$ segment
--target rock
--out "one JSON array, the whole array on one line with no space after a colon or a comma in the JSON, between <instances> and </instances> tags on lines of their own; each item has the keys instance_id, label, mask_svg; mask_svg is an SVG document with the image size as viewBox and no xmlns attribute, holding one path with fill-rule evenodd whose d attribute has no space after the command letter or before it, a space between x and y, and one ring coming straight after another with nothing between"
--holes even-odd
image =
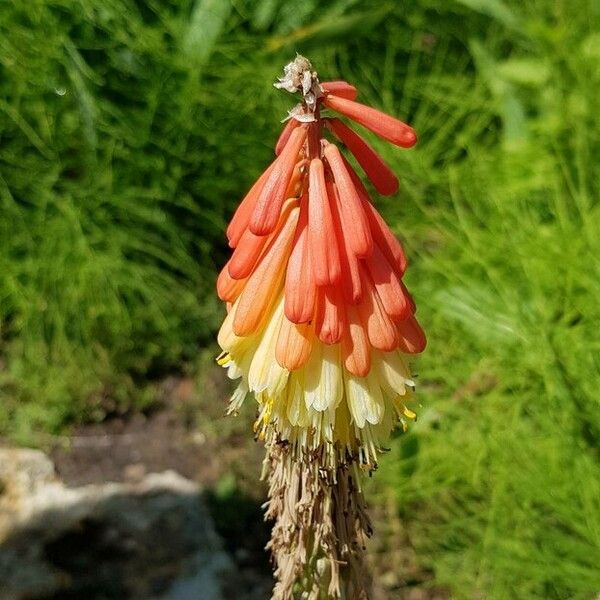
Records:
<instances>
[{"instance_id":1,"label":"rock","mask_svg":"<svg viewBox=\"0 0 600 600\"><path fill-rule=\"evenodd\" d=\"M134 463L126 466L123 470L124 479L129 482L137 482L142 481L146 473L146 466L142 463Z\"/></svg>"},{"instance_id":2,"label":"rock","mask_svg":"<svg viewBox=\"0 0 600 600\"><path fill-rule=\"evenodd\" d=\"M53 484L57 482L52 461L42 452L37 450L0 448L0 544L19 520L27 519L32 510L31 499L36 498L39 489Z\"/></svg>"},{"instance_id":3,"label":"rock","mask_svg":"<svg viewBox=\"0 0 600 600\"><path fill-rule=\"evenodd\" d=\"M223 582L231 578L233 567L214 528L200 489L196 484L172 471L143 475L138 481L67 488L55 475L52 463L41 451L0 448L0 598L14 600L57 600L61 598L140 600L223 600Z\"/></svg>"}]
</instances>

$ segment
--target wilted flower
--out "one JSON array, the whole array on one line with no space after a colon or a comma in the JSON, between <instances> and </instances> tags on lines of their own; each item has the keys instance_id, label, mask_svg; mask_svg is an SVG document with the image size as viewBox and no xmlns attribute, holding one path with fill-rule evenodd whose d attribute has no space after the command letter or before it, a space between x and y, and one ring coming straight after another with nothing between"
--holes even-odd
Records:
<instances>
[{"instance_id":1,"label":"wilted flower","mask_svg":"<svg viewBox=\"0 0 600 600\"><path fill-rule=\"evenodd\" d=\"M228 313L217 338L223 351L218 360L240 384L230 400L230 412L237 411L248 392L253 392L259 407L254 431L266 443L265 475L269 478L270 496L266 515L275 520L271 544L278 579L273 598L290 599L295 584L311 598L367 598L368 580L362 560L364 537L371 532L360 487L361 472L372 471L393 429L416 416L410 407L414 388L406 360L407 355L423 351L427 341L415 317L415 305L402 280L407 264L402 248L373 205L365 187L336 144L325 139L324 129L347 147L379 193L387 196L398 191L398 179L370 144L337 117L320 115L327 108L356 122L394 144L408 149L418 141L413 128L375 109L356 102L357 90L345 81L320 82L309 61L300 56L288 66L276 87L302 94L302 102L293 109L276 145L276 158L250 190L232 218L227 234L233 254L217 279L218 296L227 303Z\"/></svg>"}]
</instances>

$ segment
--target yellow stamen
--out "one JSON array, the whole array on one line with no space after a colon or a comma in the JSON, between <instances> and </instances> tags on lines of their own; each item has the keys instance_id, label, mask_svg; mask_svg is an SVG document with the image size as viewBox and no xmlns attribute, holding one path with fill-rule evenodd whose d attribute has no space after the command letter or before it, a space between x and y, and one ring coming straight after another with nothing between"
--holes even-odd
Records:
<instances>
[{"instance_id":1,"label":"yellow stamen","mask_svg":"<svg viewBox=\"0 0 600 600\"><path fill-rule=\"evenodd\" d=\"M223 366L227 365L230 361L231 363L231 358L230 354L226 352L222 352L217 358L216 361L218 365Z\"/></svg>"},{"instance_id":2,"label":"yellow stamen","mask_svg":"<svg viewBox=\"0 0 600 600\"><path fill-rule=\"evenodd\" d=\"M408 418L412 420L416 420L417 414L413 411L403 405L402 410L404 415Z\"/></svg>"}]
</instances>

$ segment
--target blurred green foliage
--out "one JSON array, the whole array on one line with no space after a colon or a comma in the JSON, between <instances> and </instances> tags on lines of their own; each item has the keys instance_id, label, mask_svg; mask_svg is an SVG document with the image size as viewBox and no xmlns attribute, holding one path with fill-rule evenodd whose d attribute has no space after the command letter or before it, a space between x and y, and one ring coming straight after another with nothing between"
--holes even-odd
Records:
<instances>
[{"instance_id":1,"label":"blurred green foliage","mask_svg":"<svg viewBox=\"0 0 600 600\"><path fill-rule=\"evenodd\" d=\"M344 78L358 85L363 100L411 122L421 135L418 146L407 153L372 140L402 179L400 197L378 204L406 245L412 264L407 276L431 343L417 366L422 375L420 420L409 434L397 438L373 485L384 494L392 488L419 560L433 571L432 585L444 586L457 598L592 598L600 589L600 472L598 465L600 362L600 97L600 5L593 0L420 0L416 2L161 0L12 0L0 4L0 267L1 368L0 373L0 430L21 439L33 431L57 431L67 423L105 416L107 396L119 411L153 400L144 383L188 362L212 335L220 314L212 292L216 270L225 260L223 228L237 201L270 159L279 124L292 100L270 86L295 51L307 54L324 78Z\"/></svg>"}]
</instances>

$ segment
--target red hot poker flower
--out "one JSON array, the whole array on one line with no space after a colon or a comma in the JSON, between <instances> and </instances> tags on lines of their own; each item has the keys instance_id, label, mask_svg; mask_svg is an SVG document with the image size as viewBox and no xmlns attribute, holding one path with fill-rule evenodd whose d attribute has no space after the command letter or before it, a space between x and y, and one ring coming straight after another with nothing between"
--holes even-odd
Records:
<instances>
[{"instance_id":1,"label":"red hot poker flower","mask_svg":"<svg viewBox=\"0 0 600 600\"><path fill-rule=\"evenodd\" d=\"M362 566L362 539L370 530L360 489L360 470L373 470L392 430L415 416L410 407L414 385L407 364L407 356L423 351L427 340L415 317L415 305L402 280L408 263L402 247L374 206L365 187L335 141L351 152L378 192L389 196L399 189L396 176L368 142L336 116L321 116L321 110L332 110L401 147L412 147L417 139L413 129L397 119L355 101L358 89L343 81L320 82L307 59L299 56L285 68L285 74L276 86L302 95L302 102L293 109L276 145L276 158L245 196L226 231L233 255L219 276L216 290L229 309L218 338L223 351L218 362L227 368L230 377L242 381L230 400L231 411L236 411L249 391L254 393L260 410L254 430L266 444L270 491L267 515L275 520L271 545L277 566L274 599L292 599L295 584L312 593L326 578L330 597L357 597L367 586ZM308 563L315 559L328 564L307 574Z\"/></svg>"}]
</instances>

